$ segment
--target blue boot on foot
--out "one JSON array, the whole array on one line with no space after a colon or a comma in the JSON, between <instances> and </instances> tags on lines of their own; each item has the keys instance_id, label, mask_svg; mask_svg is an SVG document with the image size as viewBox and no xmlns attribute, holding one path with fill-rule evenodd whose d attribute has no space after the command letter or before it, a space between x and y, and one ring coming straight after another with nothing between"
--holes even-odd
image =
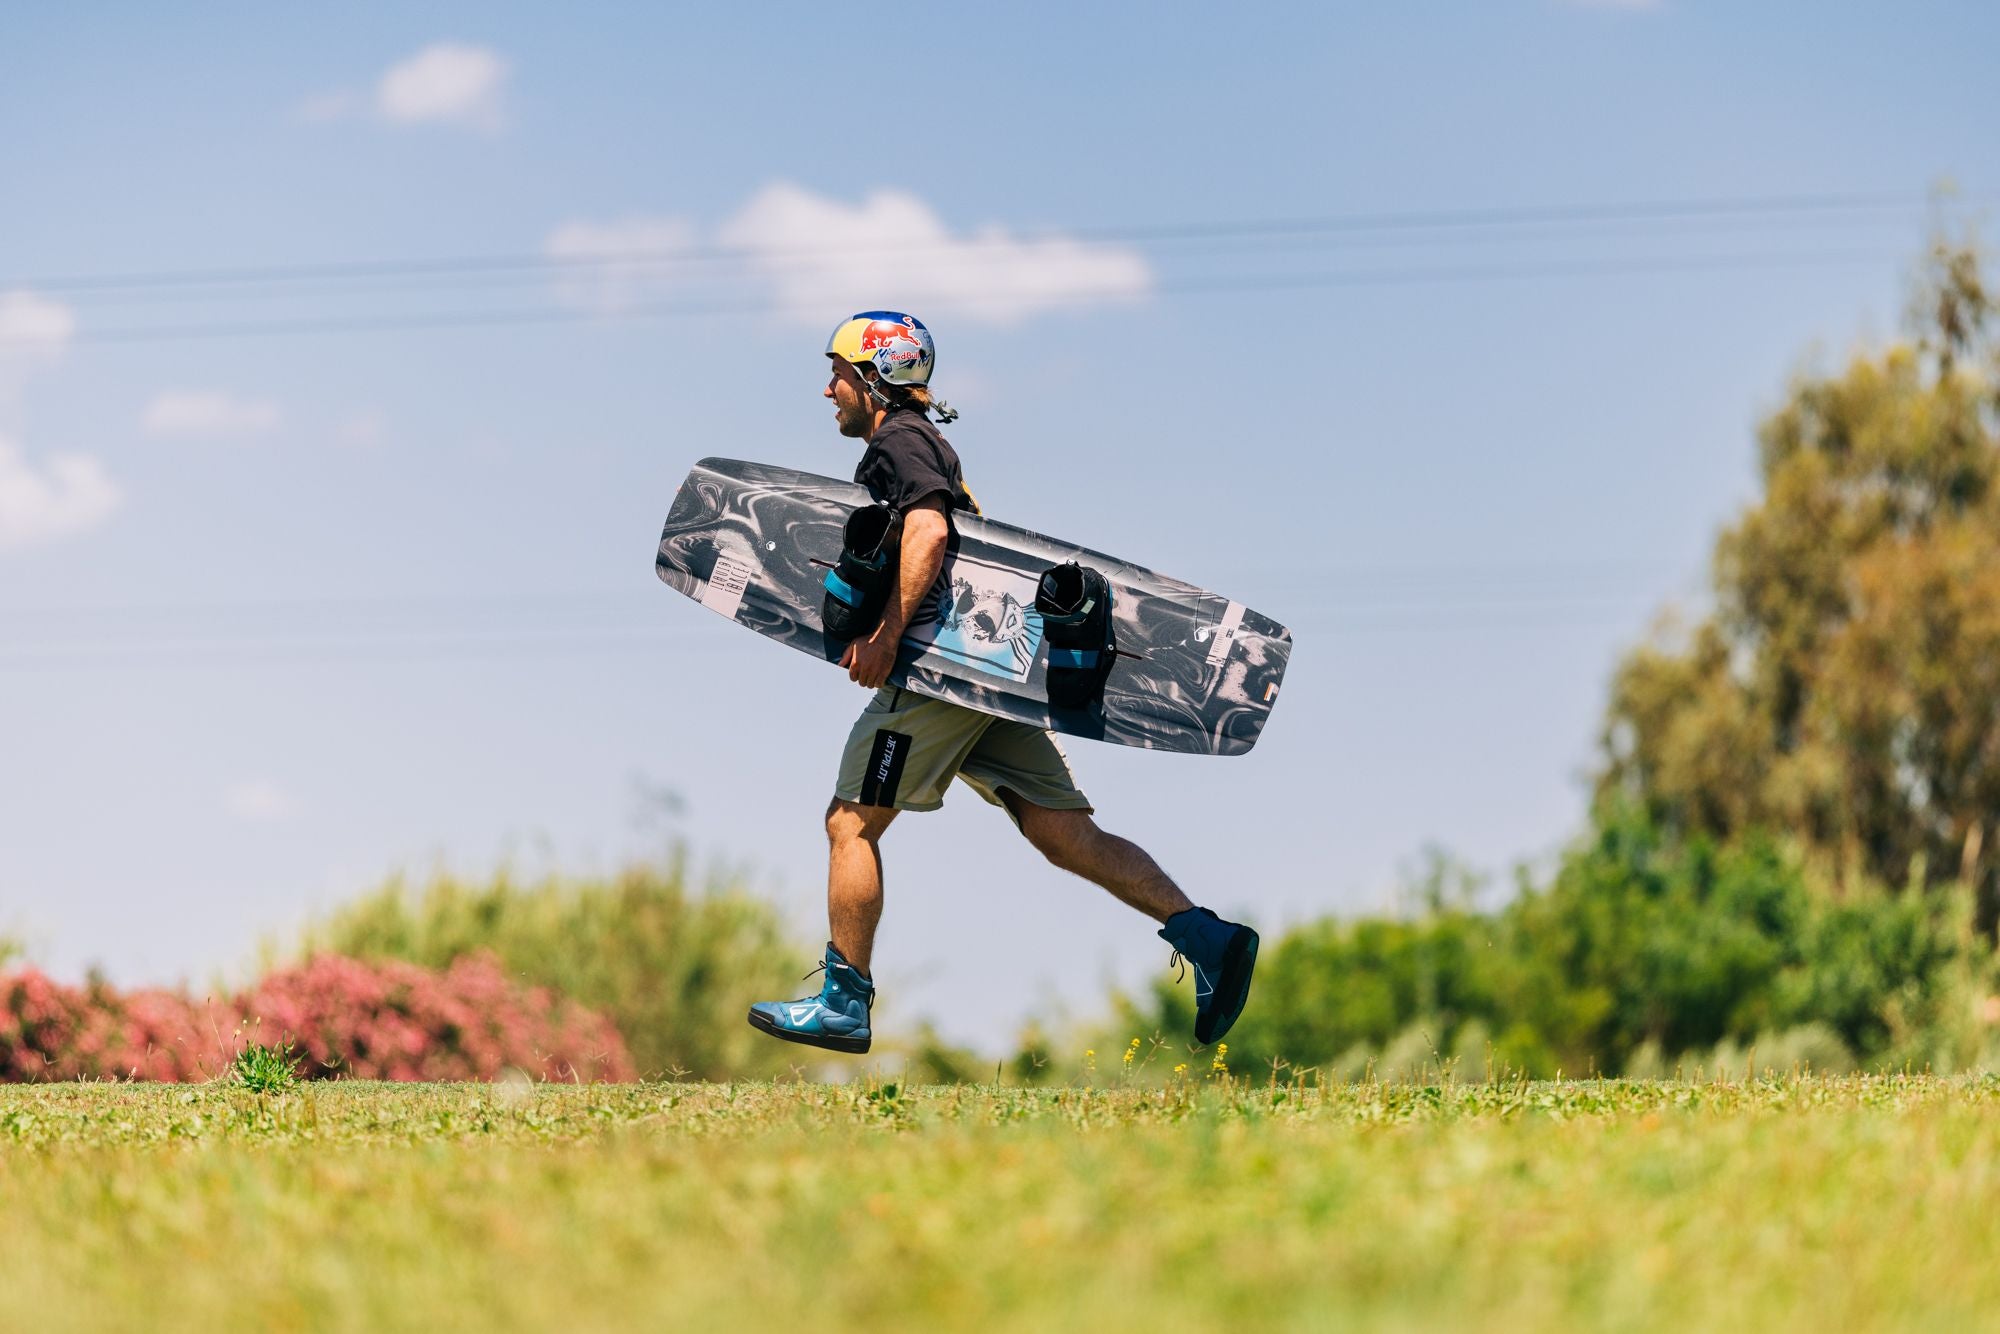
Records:
<instances>
[{"instance_id":1,"label":"blue boot on foot","mask_svg":"<svg viewBox=\"0 0 2000 1334\"><path fill-rule=\"evenodd\" d=\"M1245 1005L1259 945L1258 933L1246 926L1222 920L1207 908L1195 907L1171 916L1158 934L1174 947L1176 960L1184 960L1195 972L1196 1000L1195 1039L1204 1044L1219 1040L1229 1031Z\"/></svg>"},{"instance_id":2,"label":"blue boot on foot","mask_svg":"<svg viewBox=\"0 0 2000 1334\"><path fill-rule=\"evenodd\" d=\"M867 1053L871 1039L869 1016L874 994L873 982L848 963L832 943L828 943L822 968L825 976L820 996L790 1001L759 1002L750 1008L747 1021L761 1031L780 1039L847 1053Z\"/></svg>"}]
</instances>

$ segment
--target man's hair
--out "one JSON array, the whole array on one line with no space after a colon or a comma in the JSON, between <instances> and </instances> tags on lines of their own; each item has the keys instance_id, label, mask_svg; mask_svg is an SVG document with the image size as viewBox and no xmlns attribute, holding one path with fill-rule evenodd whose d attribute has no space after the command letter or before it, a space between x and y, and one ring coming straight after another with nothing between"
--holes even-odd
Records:
<instances>
[{"instance_id":1,"label":"man's hair","mask_svg":"<svg viewBox=\"0 0 2000 1334\"><path fill-rule=\"evenodd\" d=\"M857 371L864 384L881 390L891 404L910 407L928 413L934 406L933 396L925 385L899 385L882 379L872 366L856 366Z\"/></svg>"}]
</instances>

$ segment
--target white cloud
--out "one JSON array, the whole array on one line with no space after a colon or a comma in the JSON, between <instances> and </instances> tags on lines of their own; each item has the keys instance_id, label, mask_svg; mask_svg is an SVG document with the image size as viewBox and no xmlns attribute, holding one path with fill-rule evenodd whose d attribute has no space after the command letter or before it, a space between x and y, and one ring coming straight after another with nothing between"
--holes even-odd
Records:
<instances>
[{"instance_id":1,"label":"white cloud","mask_svg":"<svg viewBox=\"0 0 2000 1334\"><path fill-rule=\"evenodd\" d=\"M62 539L98 526L123 503L121 492L97 458L73 453L54 453L38 463L31 460L0 423L0 550L24 547ZM59 361L76 330L75 315L66 305L27 290L0 292L0 416L13 418L24 383L35 373Z\"/></svg>"},{"instance_id":2,"label":"white cloud","mask_svg":"<svg viewBox=\"0 0 2000 1334\"><path fill-rule=\"evenodd\" d=\"M631 217L600 223L573 221L558 227L543 244L546 255L571 266L562 279L562 296L573 303L608 312L624 309L641 300L655 299L671 291L677 283L672 260L692 249L697 241L697 228L685 219L669 217Z\"/></svg>"},{"instance_id":3,"label":"white cloud","mask_svg":"<svg viewBox=\"0 0 2000 1334\"><path fill-rule=\"evenodd\" d=\"M17 548L58 540L97 526L120 506L122 495L99 461L91 457L65 453L53 454L39 467L29 461L14 442L0 436L0 549Z\"/></svg>"},{"instance_id":4,"label":"white cloud","mask_svg":"<svg viewBox=\"0 0 2000 1334\"><path fill-rule=\"evenodd\" d=\"M299 807L295 799L272 783L262 780L250 780L233 785L224 792L223 807L226 814L238 820L265 823L286 820L297 814Z\"/></svg>"},{"instance_id":5,"label":"white cloud","mask_svg":"<svg viewBox=\"0 0 2000 1334\"><path fill-rule=\"evenodd\" d=\"M445 41L427 47L384 71L371 92L346 87L307 97L296 106L296 115L307 123L324 124L372 116L389 124L452 124L491 132L500 129L504 120L500 94L510 71L509 62L490 49Z\"/></svg>"},{"instance_id":6,"label":"white cloud","mask_svg":"<svg viewBox=\"0 0 2000 1334\"><path fill-rule=\"evenodd\" d=\"M378 81L374 102L377 113L394 123L450 123L488 130L498 129L501 121L500 92L509 70L507 62L490 49L447 42L432 45L388 69Z\"/></svg>"},{"instance_id":7,"label":"white cloud","mask_svg":"<svg viewBox=\"0 0 2000 1334\"><path fill-rule=\"evenodd\" d=\"M0 355L58 354L73 337L76 321L73 313L66 305L25 290L15 290L0 295Z\"/></svg>"},{"instance_id":8,"label":"white cloud","mask_svg":"<svg viewBox=\"0 0 2000 1334\"><path fill-rule=\"evenodd\" d=\"M142 419L145 432L156 436L210 438L250 436L267 432L278 424L281 415L273 403L236 398L220 391L174 390L159 393L147 407Z\"/></svg>"},{"instance_id":9,"label":"white cloud","mask_svg":"<svg viewBox=\"0 0 2000 1334\"><path fill-rule=\"evenodd\" d=\"M1136 300L1151 289L1154 277L1145 258L1136 251L1061 237L1016 237L994 224L956 236L926 203L905 191L881 190L852 205L783 182L763 188L720 232L722 243L743 250L771 285L781 309L809 323L827 323L827 310L885 306L916 311L937 310L1006 325L1051 308Z\"/></svg>"},{"instance_id":10,"label":"white cloud","mask_svg":"<svg viewBox=\"0 0 2000 1334\"><path fill-rule=\"evenodd\" d=\"M33 373L59 361L76 330L75 314L65 305L24 289L0 293L0 412L14 408L23 382Z\"/></svg>"},{"instance_id":11,"label":"white cloud","mask_svg":"<svg viewBox=\"0 0 2000 1334\"><path fill-rule=\"evenodd\" d=\"M941 313L972 321L1012 324L1041 311L1138 300L1152 290L1155 275L1144 256L1131 249L1059 236L1018 236L995 224L955 234L926 202L904 191L883 190L852 204L782 182L761 189L708 240L739 258L781 315L817 327L854 310L882 307L912 310L928 321ZM570 300L609 311L692 284L702 270L660 263L663 258L695 250L703 236L685 219L657 216L604 223L569 222L550 235L544 249L553 257L592 262L562 281Z\"/></svg>"}]
</instances>

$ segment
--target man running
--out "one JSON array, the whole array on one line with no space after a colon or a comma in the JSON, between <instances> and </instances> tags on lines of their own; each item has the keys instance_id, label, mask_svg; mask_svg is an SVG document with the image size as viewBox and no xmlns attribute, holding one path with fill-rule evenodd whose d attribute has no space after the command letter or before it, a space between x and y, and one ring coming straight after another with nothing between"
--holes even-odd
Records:
<instances>
[{"instance_id":1,"label":"man running","mask_svg":"<svg viewBox=\"0 0 2000 1334\"><path fill-rule=\"evenodd\" d=\"M757 1003L748 1014L752 1026L782 1039L854 1054L869 1050L872 946L884 899L879 841L899 812L935 810L954 776L1006 811L1028 841L1054 865L1091 881L1162 924L1159 934L1194 971L1197 1005L1195 1036L1203 1044L1222 1038L1238 1016L1247 997L1258 944L1256 932L1194 905L1143 849L1099 828L1054 736L1046 731L887 685L905 628L935 586L953 538L952 513L980 511L964 484L958 456L928 417L933 410L947 423L957 416L927 389L935 359L933 338L922 322L900 312L870 311L843 321L826 345L832 373L823 395L833 401L839 432L866 445L853 479L900 519L900 545L878 625L848 645L840 661L854 682L876 692L850 732L825 824L830 843L828 898L830 928L821 993L815 998Z\"/></svg>"}]
</instances>

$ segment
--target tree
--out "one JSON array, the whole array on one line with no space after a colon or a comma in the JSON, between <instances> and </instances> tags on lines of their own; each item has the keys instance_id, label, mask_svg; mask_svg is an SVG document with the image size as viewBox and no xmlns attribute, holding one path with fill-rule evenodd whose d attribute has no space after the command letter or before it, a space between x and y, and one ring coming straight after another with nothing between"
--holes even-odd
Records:
<instances>
[{"instance_id":1,"label":"tree","mask_svg":"<svg viewBox=\"0 0 2000 1334\"><path fill-rule=\"evenodd\" d=\"M1824 378L1802 377L1759 432L1763 495L1718 540L1713 559L1714 612L1677 638L1663 634L1628 656L1615 675L1607 713L1599 798L1636 802L1665 830L1726 840L1760 828L1792 834L1835 887L1862 877L1893 886L1931 887L1958 879L1975 889L1978 924L1991 934L2000 913L2000 617L2000 349L1991 335L1995 304L1973 249L1940 242L1930 256L1911 308L1913 337Z\"/></svg>"}]
</instances>

